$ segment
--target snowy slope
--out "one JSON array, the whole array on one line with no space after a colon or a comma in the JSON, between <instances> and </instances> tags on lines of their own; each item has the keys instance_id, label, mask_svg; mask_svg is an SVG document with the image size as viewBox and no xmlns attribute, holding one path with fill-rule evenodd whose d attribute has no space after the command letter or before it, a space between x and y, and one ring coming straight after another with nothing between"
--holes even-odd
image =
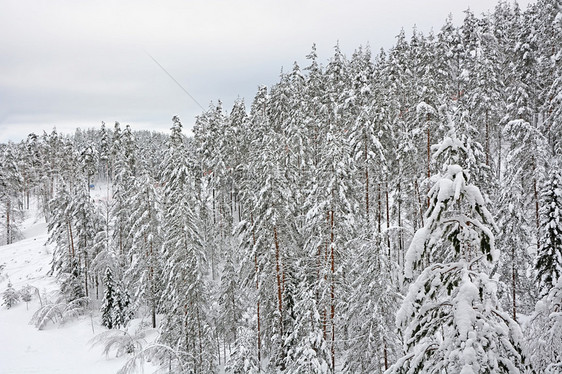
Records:
<instances>
[{"instance_id":1,"label":"snowy slope","mask_svg":"<svg viewBox=\"0 0 562 374\"><path fill-rule=\"evenodd\" d=\"M17 305L8 310L4 305L0 306L0 374L26 374L30 373L53 374L58 373L62 374L89 373L95 374L116 373L125 363L126 357L115 358L113 354L106 358L102 353L102 346L91 347L89 342L94 335L106 330L100 323L98 313L82 316L61 326L50 324L41 332L29 323L34 313L40 306L39 297L35 293L27 308L25 302L20 301ZM47 276L52 249L49 245L45 245L48 236L46 226L43 219L36 219L31 212L29 217L22 226L25 239L10 245L0 246L0 267L5 266L0 273L0 295L7 289L8 277L16 290L20 290L27 285L36 287L42 295L47 294L48 298L56 298L57 286L54 277ZM148 374L155 370L147 369Z\"/></svg>"}]
</instances>

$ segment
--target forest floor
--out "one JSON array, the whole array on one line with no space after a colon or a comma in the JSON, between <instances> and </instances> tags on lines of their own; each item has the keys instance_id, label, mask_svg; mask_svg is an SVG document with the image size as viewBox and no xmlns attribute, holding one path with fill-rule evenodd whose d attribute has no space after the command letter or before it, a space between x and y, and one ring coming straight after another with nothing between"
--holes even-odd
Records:
<instances>
[{"instance_id":1,"label":"forest floor","mask_svg":"<svg viewBox=\"0 0 562 374\"><path fill-rule=\"evenodd\" d=\"M49 323L44 329L39 330L29 322L40 307L42 302L53 301L58 297L58 286L55 277L48 275L53 247L46 243L48 237L46 225L43 218L38 216L36 211L31 210L26 212L27 217L21 225L23 239L12 244L0 246L0 374L29 374L33 373L50 374L104 374L115 373L125 364L127 357L115 357L115 352L110 352L109 356L103 355L103 346L92 346L91 339L98 334L107 330L102 324L98 312L92 312L60 324ZM21 302L9 309L3 304L3 294L10 281L17 292L29 285L34 291L30 303ZM148 364L138 372L152 373L156 369Z\"/></svg>"}]
</instances>

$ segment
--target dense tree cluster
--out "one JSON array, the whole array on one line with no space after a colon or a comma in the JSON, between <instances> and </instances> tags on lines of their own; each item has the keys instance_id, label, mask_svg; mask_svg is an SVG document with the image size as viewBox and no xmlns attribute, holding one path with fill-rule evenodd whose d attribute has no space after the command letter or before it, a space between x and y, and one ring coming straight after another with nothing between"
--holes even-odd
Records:
<instances>
[{"instance_id":1,"label":"dense tree cluster","mask_svg":"<svg viewBox=\"0 0 562 374\"><path fill-rule=\"evenodd\" d=\"M270 88L260 86L248 110L240 99L228 114L218 102L197 118L192 138L186 138L180 120L174 117L170 135L132 131L128 126L79 131L69 138L56 133L31 136L19 144L1 144L2 241L9 244L18 238L17 222L32 193L38 197L55 247L53 267L67 301L101 299L103 322L108 328L124 327L132 316L150 316L151 326L160 330L159 345L168 349L156 350L152 358L167 366L194 373L217 372L221 367L230 373L321 373L510 372L557 372L562 365L562 182L559 169L562 159L562 5L559 0L539 0L525 11L501 1L492 12L478 17L468 10L460 27L448 19L437 34L399 33L394 47L376 54L361 46L348 59L336 45L333 57L323 66L313 46L303 69L297 63ZM90 184L106 188L104 200L92 200Z\"/></svg>"}]
</instances>

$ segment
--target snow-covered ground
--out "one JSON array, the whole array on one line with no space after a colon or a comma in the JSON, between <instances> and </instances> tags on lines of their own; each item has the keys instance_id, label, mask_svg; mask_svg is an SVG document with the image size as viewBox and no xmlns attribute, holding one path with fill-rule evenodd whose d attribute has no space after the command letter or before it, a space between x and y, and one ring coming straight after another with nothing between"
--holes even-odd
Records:
<instances>
[{"instance_id":1,"label":"snow-covered ground","mask_svg":"<svg viewBox=\"0 0 562 374\"><path fill-rule=\"evenodd\" d=\"M32 373L51 374L89 374L97 374L116 373L126 362L126 357L117 358L112 354L106 357L101 346L91 346L90 341L95 335L107 329L100 324L99 313L87 314L61 325L49 324L41 331L29 323L34 313L40 306L39 297L35 293L29 305L21 301L16 305L9 309L4 305L0 306L0 374L28 374ZM28 285L38 289L42 298L55 299L58 287L54 278L47 275L50 265L52 247L45 244L47 240L47 229L43 219L31 212L22 225L24 239L10 245L0 246L0 282L0 305L3 300L2 296L10 280L17 292ZM152 373L155 369L146 367L145 373Z\"/></svg>"}]
</instances>

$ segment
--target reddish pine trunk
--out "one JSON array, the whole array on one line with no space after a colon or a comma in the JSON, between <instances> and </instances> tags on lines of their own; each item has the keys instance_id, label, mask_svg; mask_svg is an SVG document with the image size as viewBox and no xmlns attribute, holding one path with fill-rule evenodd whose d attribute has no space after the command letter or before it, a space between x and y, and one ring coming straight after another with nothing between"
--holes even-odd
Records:
<instances>
[{"instance_id":1,"label":"reddish pine trunk","mask_svg":"<svg viewBox=\"0 0 562 374\"><path fill-rule=\"evenodd\" d=\"M367 135L365 132L365 141L364 139L365 147L365 151L364 149L365 157L365 194L366 210L366 214L367 224L369 224L369 183L368 162L368 154L367 139Z\"/></svg>"},{"instance_id":2,"label":"reddish pine trunk","mask_svg":"<svg viewBox=\"0 0 562 374\"><path fill-rule=\"evenodd\" d=\"M379 182L377 185L378 210L377 211L378 231L379 236L381 233L382 210L382 204L381 189L381 185Z\"/></svg>"},{"instance_id":3,"label":"reddish pine trunk","mask_svg":"<svg viewBox=\"0 0 562 374\"><path fill-rule=\"evenodd\" d=\"M6 208L6 244L11 244L11 233L10 220L11 202L9 198L7 199Z\"/></svg>"},{"instance_id":4,"label":"reddish pine trunk","mask_svg":"<svg viewBox=\"0 0 562 374\"><path fill-rule=\"evenodd\" d=\"M255 269L256 277L256 288L258 296L257 305L257 335L258 367L258 371L261 372L261 335L260 312L259 289L259 271L257 253L255 253L254 258ZM256 243L255 232L253 226L254 222L253 221L253 215L251 214L252 235L254 247Z\"/></svg>"},{"instance_id":5,"label":"reddish pine trunk","mask_svg":"<svg viewBox=\"0 0 562 374\"><path fill-rule=\"evenodd\" d=\"M485 138L485 143L486 151L485 149L486 155L486 165L489 166L490 166L489 157L490 153L489 136L489 127L488 118L489 112L490 111L486 110L485 117L485 132L486 130Z\"/></svg>"},{"instance_id":6,"label":"reddish pine trunk","mask_svg":"<svg viewBox=\"0 0 562 374\"><path fill-rule=\"evenodd\" d=\"M72 222L68 221L68 225L69 233L71 257L73 260L75 257L75 252L73 240L73 236L71 223Z\"/></svg>"},{"instance_id":7,"label":"reddish pine trunk","mask_svg":"<svg viewBox=\"0 0 562 374\"><path fill-rule=\"evenodd\" d=\"M276 227L274 227L274 239L276 255L276 270L277 286L278 300L279 322L280 326L281 336L283 335L283 318L282 295L282 283L281 276L280 255L280 251L277 233Z\"/></svg>"},{"instance_id":8,"label":"reddish pine trunk","mask_svg":"<svg viewBox=\"0 0 562 374\"><path fill-rule=\"evenodd\" d=\"M331 321L331 330L332 334L331 339L331 353L332 369L335 373L335 264L334 249L335 245L334 240L334 212L332 209L331 214L331 219L330 226L331 232L330 236L331 246L330 256L331 268L331 307L330 305L331 311L330 315Z\"/></svg>"},{"instance_id":9,"label":"reddish pine trunk","mask_svg":"<svg viewBox=\"0 0 562 374\"><path fill-rule=\"evenodd\" d=\"M421 227L425 226L424 225L424 214L420 191L418 183L416 179L414 182L415 184L415 188L418 199L418 203L419 209L420 219Z\"/></svg>"},{"instance_id":10,"label":"reddish pine trunk","mask_svg":"<svg viewBox=\"0 0 562 374\"><path fill-rule=\"evenodd\" d=\"M535 216L536 220L537 236L537 250L540 246L539 225L540 225L539 208L539 203L537 185L537 181L535 177L533 180L533 185L535 204Z\"/></svg>"},{"instance_id":11,"label":"reddish pine trunk","mask_svg":"<svg viewBox=\"0 0 562 374\"><path fill-rule=\"evenodd\" d=\"M388 350L386 341L384 341L384 363L385 371L387 370L389 366L388 365Z\"/></svg>"},{"instance_id":12,"label":"reddish pine trunk","mask_svg":"<svg viewBox=\"0 0 562 374\"><path fill-rule=\"evenodd\" d=\"M89 297L88 278L88 269L89 265L88 262L87 255L88 254L84 253L84 278L85 292L85 296L88 297Z\"/></svg>"},{"instance_id":13,"label":"reddish pine trunk","mask_svg":"<svg viewBox=\"0 0 562 374\"><path fill-rule=\"evenodd\" d=\"M398 214L398 245L397 262L399 266L400 264L400 259L402 252L403 254L402 233L401 210L401 183L398 183Z\"/></svg>"},{"instance_id":14,"label":"reddish pine trunk","mask_svg":"<svg viewBox=\"0 0 562 374\"><path fill-rule=\"evenodd\" d=\"M429 180L430 176L430 162L431 158L430 145L430 131L429 122L427 125L427 177ZM429 118L429 113L428 116Z\"/></svg>"},{"instance_id":15,"label":"reddish pine trunk","mask_svg":"<svg viewBox=\"0 0 562 374\"><path fill-rule=\"evenodd\" d=\"M391 255L390 250L390 222L389 198L388 185L388 181L386 181L386 187L385 191L386 199L386 219L387 234L386 236L387 238L388 254L389 259Z\"/></svg>"},{"instance_id":16,"label":"reddish pine trunk","mask_svg":"<svg viewBox=\"0 0 562 374\"><path fill-rule=\"evenodd\" d=\"M513 318L516 322L517 320L516 299L516 280L515 259L515 246L512 246L512 277L512 310Z\"/></svg>"},{"instance_id":17,"label":"reddish pine trunk","mask_svg":"<svg viewBox=\"0 0 562 374\"><path fill-rule=\"evenodd\" d=\"M430 174L430 162L431 158L430 145L430 129L429 124L428 122L427 129L427 179L429 180L431 175ZM427 206L429 209L430 203L430 199L428 195L427 200ZM428 116L428 121L429 119L429 113Z\"/></svg>"}]
</instances>

